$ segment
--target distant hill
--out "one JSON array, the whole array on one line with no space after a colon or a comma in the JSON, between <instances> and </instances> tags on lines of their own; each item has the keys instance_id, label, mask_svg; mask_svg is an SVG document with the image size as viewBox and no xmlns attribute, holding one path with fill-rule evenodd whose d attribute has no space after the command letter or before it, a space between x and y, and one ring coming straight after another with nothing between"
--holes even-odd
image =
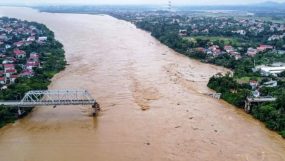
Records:
<instances>
[{"instance_id":1,"label":"distant hill","mask_svg":"<svg viewBox=\"0 0 285 161\"><path fill-rule=\"evenodd\" d=\"M252 4L251 6L266 7L274 8L275 7L279 8L284 7L285 7L285 2L283 3L276 2L272 1L267 1L262 3Z\"/></svg>"},{"instance_id":2,"label":"distant hill","mask_svg":"<svg viewBox=\"0 0 285 161\"><path fill-rule=\"evenodd\" d=\"M232 10L247 11L257 13L255 12L274 13L279 12L285 13L285 2L281 3L276 2L272 1L265 1L267 2L257 3L244 5L207 5L193 6L189 5L183 6L178 6L177 8L180 10L184 11L199 10Z\"/></svg>"}]
</instances>

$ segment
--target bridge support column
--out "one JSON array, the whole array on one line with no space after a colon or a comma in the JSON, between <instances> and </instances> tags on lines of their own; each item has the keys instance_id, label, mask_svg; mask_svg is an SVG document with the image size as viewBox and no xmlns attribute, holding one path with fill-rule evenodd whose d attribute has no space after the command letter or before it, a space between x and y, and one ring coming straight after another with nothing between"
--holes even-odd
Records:
<instances>
[{"instance_id":1,"label":"bridge support column","mask_svg":"<svg viewBox=\"0 0 285 161\"><path fill-rule=\"evenodd\" d=\"M18 116L21 117L23 113L20 108L19 106L18 108Z\"/></svg>"},{"instance_id":2,"label":"bridge support column","mask_svg":"<svg viewBox=\"0 0 285 161\"><path fill-rule=\"evenodd\" d=\"M245 101L245 105L244 110L248 113L252 112L251 111L251 103L249 101Z\"/></svg>"},{"instance_id":3,"label":"bridge support column","mask_svg":"<svg viewBox=\"0 0 285 161\"><path fill-rule=\"evenodd\" d=\"M92 107L93 111L93 115L94 117L97 116L97 115L100 110L100 106L96 101Z\"/></svg>"},{"instance_id":4,"label":"bridge support column","mask_svg":"<svg viewBox=\"0 0 285 161\"><path fill-rule=\"evenodd\" d=\"M220 100L221 96L221 93L217 93L213 95L214 98Z\"/></svg>"}]
</instances>

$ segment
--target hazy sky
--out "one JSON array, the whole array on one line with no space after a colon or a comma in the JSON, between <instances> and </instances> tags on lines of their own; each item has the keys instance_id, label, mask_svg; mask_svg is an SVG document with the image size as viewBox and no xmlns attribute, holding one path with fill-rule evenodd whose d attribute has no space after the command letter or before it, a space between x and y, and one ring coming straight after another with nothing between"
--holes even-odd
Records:
<instances>
[{"instance_id":1,"label":"hazy sky","mask_svg":"<svg viewBox=\"0 0 285 161\"><path fill-rule=\"evenodd\" d=\"M0 0L0 3L12 3L31 4L50 3L59 3L64 4L62 3L71 4L161 4L161 5L165 4L169 1L167 0ZM208 5L215 5L226 4L224 5L231 4L241 4L258 3L263 2L269 0L172 0L173 5L178 4L182 4L201 5L199 4ZM281 2L285 2L285 0L272 0L270 1Z\"/></svg>"}]
</instances>

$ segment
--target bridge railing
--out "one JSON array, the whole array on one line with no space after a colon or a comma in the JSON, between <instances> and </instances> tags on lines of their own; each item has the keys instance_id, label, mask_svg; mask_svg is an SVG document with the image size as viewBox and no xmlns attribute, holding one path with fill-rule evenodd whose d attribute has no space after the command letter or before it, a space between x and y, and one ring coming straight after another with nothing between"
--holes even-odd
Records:
<instances>
[{"instance_id":1,"label":"bridge railing","mask_svg":"<svg viewBox=\"0 0 285 161\"><path fill-rule=\"evenodd\" d=\"M92 98L91 94L86 90L33 90L35 91L30 91L25 94L24 98L20 101L8 101L0 102L0 105L3 105L13 107L18 107L18 114L20 117L23 113L21 109L23 107L47 106L71 105L91 105L93 109L93 116L96 116L97 113L100 109L100 107L96 100Z\"/></svg>"},{"instance_id":2,"label":"bridge railing","mask_svg":"<svg viewBox=\"0 0 285 161\"><path fill-rule=\"evenodd\" d=\"M86 90L37 90L35 91L31 91L27 92L21 101L10 101L0 102L0 105L13 106L30 107L34 106L49 105L56 105L54 106L61 105L94 105L95 102L96 104L96 100L92 98L91 94Z\"/></svg>"}]
</instances>

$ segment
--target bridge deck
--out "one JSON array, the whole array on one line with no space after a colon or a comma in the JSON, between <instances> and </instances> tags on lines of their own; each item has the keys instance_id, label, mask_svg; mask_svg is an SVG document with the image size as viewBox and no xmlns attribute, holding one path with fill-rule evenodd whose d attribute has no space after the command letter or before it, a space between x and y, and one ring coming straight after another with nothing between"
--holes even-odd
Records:
<instances>
[{"instance_id":1,"label":"bridge deck","mask_svg":"<svg viewBox=\"0 0 285 161\"><path fill-rule=\"evenodd\" d=\"M264 97L254 98L250 97L246 99L248 100L246 101L251 102L258 102L256 103L261 102L272 102L276 101L276 98L272 97Z\"/></svg>"},{"instance_id":2,"label":"bridge deck","mask_svg":"<svg viewBox=\"0 0 285 161\"><path fill-rule=\"evenodd\" d=\"M46 106L57 105L55 106L64 105L93 105L97 102L94 100L56 100L54 101L50 101L32 102L22 102L16 101L0 102L0 105L16 107L20 106L21 107L27 107L42 106Z\"/></svg>"},{"instance_id":3,"label":"bridge deck","mask_svg":"<svg viewBox=\"0 0 285 161\"><path fill-rule=\"evenodd\" d=\"M89 92L85 90L44 90L42 91L30 91L25 94L24 98L20 101L10 101L0 102L0 105L16 107L27 107L42 106L46 106L73 105L93 105L97 102L93 99Z\"/></svg>"},{"instance_id":4,"label":"bridge deck","mask_svg":"<svg viewBox=\"0 0 285 161\"><path fill-rule=\"evenodd\" d=\"M252 109L251 107L253 103L260 103L269 102L273 102L277 100L277 99L273 97L269 97L269 96L267 97L258 97L256 98L252 97L248 97L245 102L244 110L249 113L250 113Z\"/></svg>"}]
</instances>

